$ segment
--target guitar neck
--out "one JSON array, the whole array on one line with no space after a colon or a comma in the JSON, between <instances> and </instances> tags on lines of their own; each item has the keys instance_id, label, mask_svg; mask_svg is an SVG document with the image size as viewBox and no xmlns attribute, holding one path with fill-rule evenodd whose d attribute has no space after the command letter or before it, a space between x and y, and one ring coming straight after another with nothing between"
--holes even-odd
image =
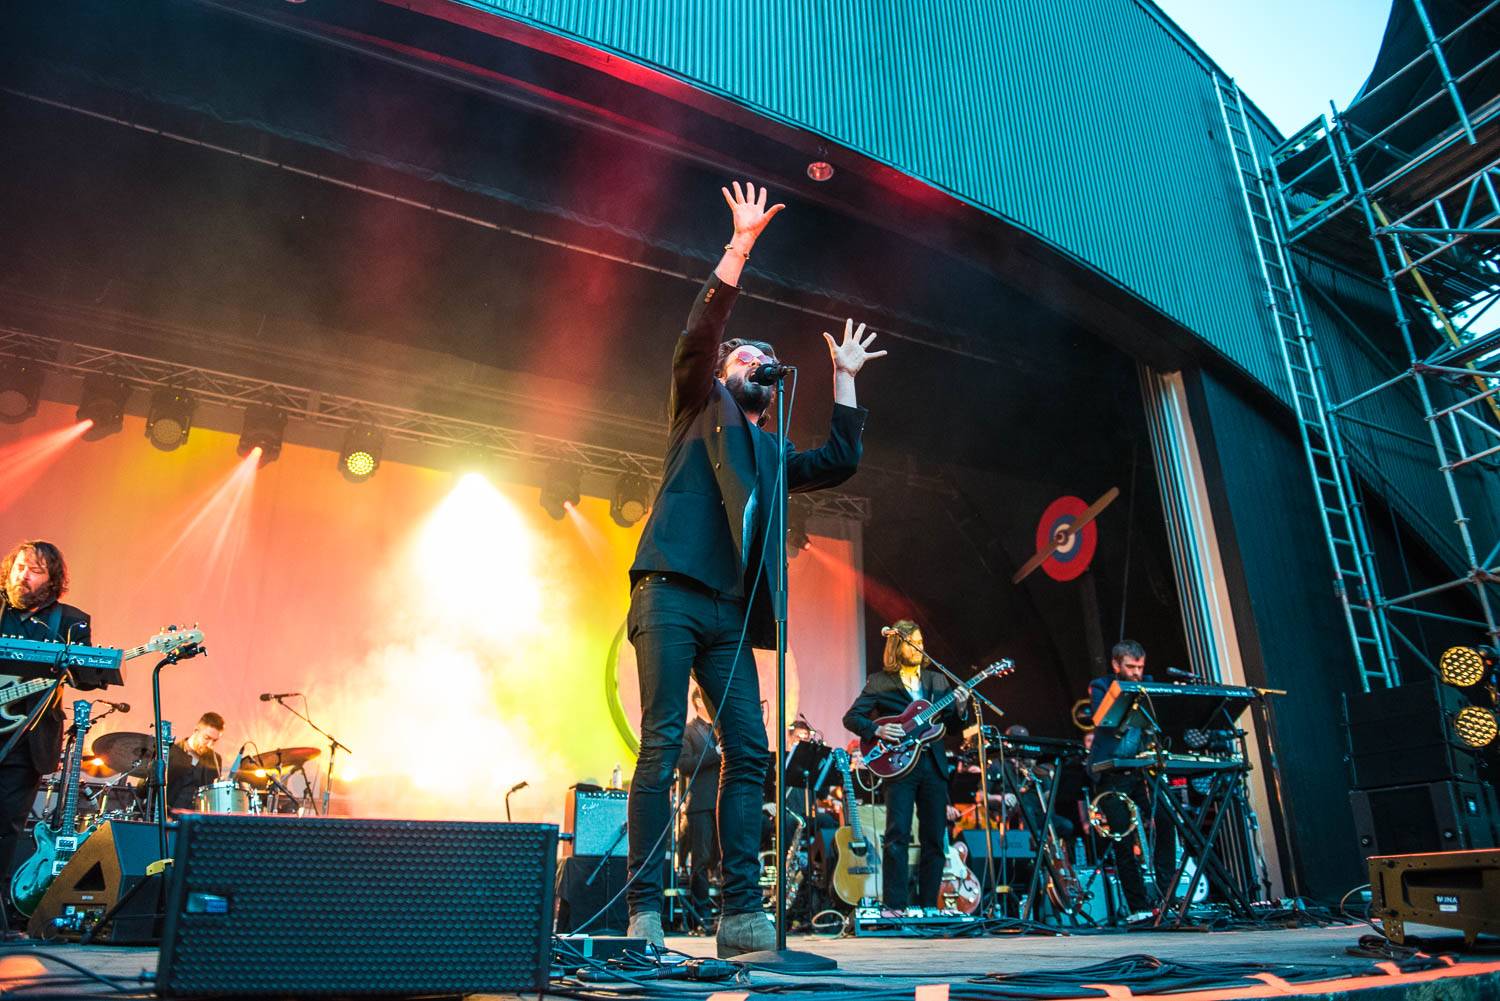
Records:
<instances>
[{"instance_id":1,"label":"guitar neck","mask_svg":"<svg viewBox=\"0 0 1500 1001\"><path fill-rule=\"evenodd\" d=\"M968 683L964 683L956 688L951 689L947 694L935 702L931 703L927 709L918 714L914 721L921 726L926 726L935 717L951 705L956 698L959 689L967 690L972 686Z\"/></svg>"},{"instance_id":2,"label":"guitar neck","mask_svg":"<svg viewBox=\"0 0 1500 1001\"><path fill-rule=\"evenodd\" d=\"M61 822L59 828L59 834L71 836L76 827L76 811L84 741L90 725L85 723L77 726L67 765L67 785Z\"/></svg>"},{"instance_id":3,"label":"guitar neck","mask_svg":"<svg viewBox=\"0 0 1500 1001\"><path fill-rule=\"evenodd\" d=\"M863 841L862 831L857 802L854 795L854 787L850 770L847 761L840 761L840 768L846 794L845 802L849 813L849 825L852 829L856 840Z\"/></svg>"}]
</instances>

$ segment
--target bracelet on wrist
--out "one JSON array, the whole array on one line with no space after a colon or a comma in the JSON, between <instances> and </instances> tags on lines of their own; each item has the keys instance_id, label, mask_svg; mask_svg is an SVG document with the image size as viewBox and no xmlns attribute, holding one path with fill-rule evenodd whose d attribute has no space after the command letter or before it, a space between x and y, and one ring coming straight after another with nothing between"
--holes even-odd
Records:
<instances>
[{"instance_id":1,"label":"bracelet on wrist","mask_svg":"<svg viewBox=\"0 0 1500 1001\"><path fill-rule=\"evenodd\" d=\"M723 250L740 255L746 262L749 258L749 253L738 249L731 242L725 244Z\"/></svg>"}]
</instances>

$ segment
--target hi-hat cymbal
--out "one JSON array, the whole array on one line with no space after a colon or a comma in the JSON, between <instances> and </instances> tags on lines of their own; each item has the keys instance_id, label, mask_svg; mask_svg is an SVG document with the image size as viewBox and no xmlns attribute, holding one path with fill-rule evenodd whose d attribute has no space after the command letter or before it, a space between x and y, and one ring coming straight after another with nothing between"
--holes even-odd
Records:
<instances>
[{"instance_id":1,"label":"hi-hat cymbal","mask_svg":"<svg viewBox=\"0 0 1500 1001\"><path fill-rule=\"evenodd\" d=\"M265 775L256 773L270 773L283 774L296 769L319 756L321 750L311 747L288 747L274 750L243 758L240 767L234 776L238 780L253 784L265 784Z\"/></svg>"},{"instance_id":2,"label":"hi-hat cymbal","mask_svg":"<svg viewBox=\"0 0 1500 1001\"><path fill-rule=\"evenodd\" d=\"M144 733L125 731L119 731L101 735L94 740L91 751L92 757L99 759L115 773L128 772L138 777L146 777L154 757L152 736Z\"/></svg>"}]
</instances>

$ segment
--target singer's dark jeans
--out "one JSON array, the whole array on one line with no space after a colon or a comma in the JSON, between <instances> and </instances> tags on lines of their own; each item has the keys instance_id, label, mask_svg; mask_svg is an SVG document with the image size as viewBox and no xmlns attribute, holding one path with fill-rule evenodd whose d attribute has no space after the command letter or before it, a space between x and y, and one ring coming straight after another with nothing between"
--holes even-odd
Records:
<instances>
[{"instance_id":1,"label":"singer's dark jeans","mask_svg":"<svg viewBox=\"0 0 1500 1001\"><path fill-rule=\"evenodd\" d=\"M642 709L641 748L629 794L629 867L634 880L628 894L631 913L661 910L664 858L669 846L663 833L671 819L670 792L683 738L689 677L695 678L707 697L722 734L722 760L718 806L723 914L759 912L762 898L757 857L763 782L771 762L753 653L748 643L739 646L746 610L744 601L720 595L680 578L653 572L640 579L634 587L626 629L636 653Z\"/></svg>"}]
</instances>

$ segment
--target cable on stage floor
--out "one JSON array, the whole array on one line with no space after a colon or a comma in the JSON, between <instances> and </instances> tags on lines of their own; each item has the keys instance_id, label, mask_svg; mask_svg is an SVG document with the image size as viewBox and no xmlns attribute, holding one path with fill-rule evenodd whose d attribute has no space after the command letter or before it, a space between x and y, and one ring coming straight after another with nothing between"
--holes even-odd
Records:
<instances>
[{"instance_id":1,"label":"cable on stage floor","mask_svg":"<svg viewBox=\"0 0 1500 1001\"><path fill-rule=\"evenodd\" d=\"M29 956L43 963L52 963L74 971L72 975L56 974L26 979L21 986L1 992L7 999L34 996L58 996L50 988L80 984L97 983L109 989L111 993L76 993L69 996L77 998L108 998L112 999L154 996L154 973L144 970L131 978L98 973L80 964L37 947L23 944L12 944L0 949L0 959L10 956ZM34 992L30 988L42 989Z\"/></svg>"}]
</instances>

